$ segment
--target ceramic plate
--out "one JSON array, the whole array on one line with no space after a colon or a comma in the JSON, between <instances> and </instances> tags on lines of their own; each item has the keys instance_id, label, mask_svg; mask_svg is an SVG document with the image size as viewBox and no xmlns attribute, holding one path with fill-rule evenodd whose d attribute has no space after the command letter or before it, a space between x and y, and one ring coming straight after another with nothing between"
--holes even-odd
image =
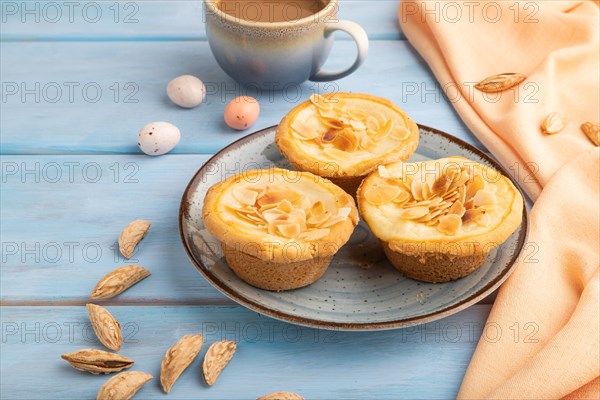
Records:
<instances>
[{"instance_id":1,"label":"ceramic plate","mask_svg":"<svg viewBox=\"0 0 600 400\"><path fill-rule=\"evenodd\" d=\"M337 253L323 277L309 287L283 292L271 292L250 286L236 276L227 266L217 240L204 229L201 210L208 187L234 174L245 170L272 167L291 168L274 144L275 126L247 136L223 149L200 168L184 192L179 215L180 234L187 253L195 267L214 287L241 305L270 317L310 327L345 330L374 330L404 327L429 322L455 313L477 302L495 290L508 277L525 242L527 230L527 210L524 206L522 223L506 242L490 254L482 267L466 277L453 282L432 284L416 281L402 276L386 259L378 241L363 222L358 225L348 243ZM452 136L421 125L419 147L409 161L418 161L441 158L452 155L459 155L495 168L508 176L505 170L488 156L472 146Z\"/></svg>"}]
</instances>

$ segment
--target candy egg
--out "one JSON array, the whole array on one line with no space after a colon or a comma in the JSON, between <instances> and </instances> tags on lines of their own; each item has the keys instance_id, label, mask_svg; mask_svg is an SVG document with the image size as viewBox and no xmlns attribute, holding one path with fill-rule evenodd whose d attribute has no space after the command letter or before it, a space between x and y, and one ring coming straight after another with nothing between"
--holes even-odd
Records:
<instances>
[{"instance_id":1,"label":"candy egg","mask_svg":"<svg viewBox=\"0 0 600 400\"><path fill-rule=\"evenodd\" d=\"M243 130L248 128L253 125L259 116L260 108L258 101L252 97L248 96L239 96L230 101L226 107L224 113L224 122L230 127L237 130Z\"/></svg>"},{"instance_id":2,"label":"candy egg","mask_svg":"<svg viewBox=\"0 0 600 400\"><path fill-rule=\"evenodd\" d=\"M206 92L205 86L201 80L191 75L182 75L170 81L167 87L167 94L171 101L177 105L184 108L192 108L197 106L204 100Z\"/></svg>"},{"instance_id":3,"label":"candy egg","mask_svg":"<svg viewBox=\"0 0 600 400\"><path fill-rule=\"evenodd\" d=\"M145 125L140 131L138 135L138 145L143 152L148 155L155 156L162 155L169 152L178 144L181 135L179 129L174 125L167 122L152 122L152 123Z\"/></svg>"}]
</instances>

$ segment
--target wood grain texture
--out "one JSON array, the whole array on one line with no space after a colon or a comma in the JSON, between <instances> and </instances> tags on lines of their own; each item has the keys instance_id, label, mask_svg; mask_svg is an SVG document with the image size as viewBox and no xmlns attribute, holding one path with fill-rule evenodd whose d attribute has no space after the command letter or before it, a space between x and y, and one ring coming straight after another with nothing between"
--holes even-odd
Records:
<instances>
[{"instance_id":1,"label":"wood grain texture","mask_svg":"<svg viewBox=\"0 0 600 400\"><path fill-rule=\"evenodd\" d=\"M69 6L59 2L43 1L27 2L3 0L3 26L0 38L7 41L95 41L102 40L151 41L206 40L202 0L157 0L81 1ZM404 38L398 26L396 13L398 6L397 0L340 0L338 19L347 19L358 23L364 28L371 40L384 39L400 39ZM351 40L345 35L339 35L341 40Z\"/></svg>"},{"instance_id":2,"label":"wood grain texture","mask_svg":"<svg viewBox=\"0 0 600 400\"><path fill-rule=\"evenodd\" d=\"M184 189L194 174L209 157L208 155L167 155L153 158L142 155L51 155L47 156L1 156L2 206L0 210L0 232L2 239L2 264L0 268L0 302L5 305L51 304L84 305L99 279L112 270L127 264L139 264L150 270L152 275L118 296L105 302L109 304L234 304L214 289L197 272L185 254L178 233L178 208ZM117 238L122 229L134 219L146 219L152 223L149 232L137 247L131 259L127 261L118 250ZM242 172L244 165L227 167ZM225 170L220 168L214 173L225 174Z\"/></svg>"},{"instance_id":3,"label":"wood grain texture","mask_svg":"<svg viewBox=\"0 0 600 400\"><path fill-rule=\"evenodd\" d=\"M489 306L477 305L451 317L419 327L379 332L345 332L325 331L303 328L269 319L240 307L114 307L108 308L123 325L124 342L121 354L134 359L135 365L129 370L144 371L156 377L137 394L140 399L165 399L159 385L159 366L166 349L184 334L204 333L206 343L197 359L181 376L169 395L169 399L250 399L275 391L291 391L299 393L308 399L431 399L454 398L489 312ZM93 398L101 385L108 377L96 376L73 370L59 355L85 347L100 347L89 327L84 307L2 307L1 312L3 343L1 357L1 398L6 399L46 399L50 397L68 399ZM213 387L206 386L201 375L201 361L210 344L223 339L239 341L237 353ZM512 334L507 326L502 334Z\"/></svg>"},{"instance_id":4,"label":"wood grain texture","mask_svg":"<svg viewBox=\"0 0 600 400\"><path fill-rule=\"evenodd\" d=\"M1 63L4 93L0 143L3 154L108 153L140 153L136 143L138 130L149 122L163 120L178 125L183 137L173 153L213 153L251 131L277 124L289 110L315 92L345 91L366 92L388 98L400 105L415 121L446 131L482 148L460 120L428 69L405 41L377 41L372 43L368 59L358 71L339 81L321 84L308 83L279 92L266 91L259 93L251 88L242 88L221 71L211 54L206 42L180 42L95 42L3 43ZM195 74L205 82L208 94L205 102L195 109L181 109L170 102L165 92L169 80L182 74ZM232 97L248 94L258 97L261 104L261 114L256 124L248 132L235 132L225 126L222 115L226 104ZM342 42L335 45L327 66L334 69L345 67L355 52L354 43Z\"/></svg>"},{"instance_id":5,"label":"wood grain texture","mask_svg":"<svg viewBox=\"0 0 600 400\"><path fill-rule=\"evenodd\" d=\"M405 399L454 398L490 308L479 304L446 319L425 326L385 332L326 332L281 323L236 306L205 282L187 260L177 234L178 203L187 182L209 155L254 130L276 124L296 104L314 93L338 90L365 92L389 98L406 110L416 121L448 132L482 148L456 115L425 64L404 39L397 25L397 0L341 0L340 17L360 23L369 34L371 49L367 61L357 72L340 81L319 85L308 83L283 93L259 93L239 87L219 69L206 43L200 0L76 1L72 21L64 1L2 1L1 55L2 89L0 128L1 193L0 224L1 243L0 290L2 341L0 356L0 399L93 398L107 378L77 372L60 359L60 354L86 347L100 348L83 307L98 279L111 270L127 263L114 247L119 231L137 217L152 220L152 228L132 259L151 270L153 275L108 303L108 308L123 326L124 344L121 353L137 361L132 370L149 372L156 377L136 395L141 399L165 398L158 384L160 360L169 346L183 334L204 333L208 344L223 339L240 341L237 354L212 389L203 384L200 356L175 385L169 398L251 399L273 391L286 390L300 393L308 399ZM137 132L146 122L167 120L181 128L183 138L173 154L154 159L139 154L136 144ZM199 108L185 111L171 104L164 93L167 82L180 74L195 74L207 83L209 96ZM239 94L259 95L263 111L256 125L246 133L231 132L222 121L222 112L228 100ZM325 67L345 68L356 52L353 43L342 33ZM101 8L101 16L96 20L96 4ZM55 21L57 4L62 17Z\"/></svg>"},{"instance_id":6,"label":"wood grain texture","mask_svg":"<svg viewBox=\"0 0 600 400\"><path fill-rule=\"evenodd\" d=\"M45 302L67 302L83 304L89 296L98 280L112 270L123 265L136 263L150 269L152 275L109 302L132 303L159 301L190 304L231 303L205 282L188 260L180 242L177 229L179 201L187 183L208 157L204 155L170 155L154 158L143 156L3 156L1 226L3 263L0 272L0 290L2 303ZM142 218L152 222L151 230L138 246L131 260L125 260L119 252L116 243L119 233L130 221ZM15 169L16 173L6 173Z\"/></svg>"}]
</instances>

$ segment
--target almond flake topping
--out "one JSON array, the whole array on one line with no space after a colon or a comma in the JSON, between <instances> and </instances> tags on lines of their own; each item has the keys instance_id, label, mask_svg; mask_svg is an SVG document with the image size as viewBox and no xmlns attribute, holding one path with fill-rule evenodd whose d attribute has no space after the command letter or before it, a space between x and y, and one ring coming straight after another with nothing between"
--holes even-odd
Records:
<instances>
[{"instance_id":1,"label":"almond flake topping","mask_svg":"<svg viewBox=\"0 0 600 400\"><path fill-rule=\"evenodd\" d=\"M325 210L323 203L320 201L316 201L311 207L308 213L309 217L307 219L307 224L318 225L323 223L331 217L331 213Z\"/></svg>"},{"instance_id":2,"label":"almond flake topping","mask_svg":"<svg viewBox=\"0 0 600 400\"><path fill-rule=\"evenodd\" d=\"M378 165L378 172L380 177L385 178L390 178L390 176L389 172L385 166L384 165L380 165L379 167Z\"/></svg>"},{"instance_id":3,"label":"almond flake topping","mask_svg":"<svg viewBox=\"0 0 600 400\"><path fill-rule=\"evenodd\" d=\"M295 239L307 241L317 240L328 235L334 225L346 221L351 211L351 207L342 207L334 212L321 201L313 201L285 185L277 184L268 185L263 189L258 189L247 186L236 185L231 189L233 197L238 203L228 204L228 208L241 219L270 234L288 239Z\"/></svg>"},{"instance_id":4,"label":"almond flake topping","mask_svg":"<svg viewBox=\"0 0 600 400\"><path fill-rule=\"evenodd\" d=\"M434 173L427 172L423 180L392 176L386 167L380 166L378 176L372 184L363 191L363 195L366 201L376 206L389 204L401 209L400 218L431 226L436 226L439 231L447 235L455 235L462 225L472 223L482 226L488 226L491 222L490 214L486 213L497 205L496 195L487 188L487 184L480 172L465 166L461 167L450 166Z\"/></svg>"},{"instance_id":5,"label":"almond flake topping","mask_svg":"<svg viewBox=\"0 0 600 400\"><path fill-rule=\"evenodd\" d=\"M405 127L401 127L396 130L397 139L400 140L405 140L409 137L411 133L409 129Z\"/></svg>"},{"instance_id":6,"label":"almond flake topping","mask_svg":"<svg viewBox=\"0 0 600 400\"><path fill-rule=\"evenodd\" d=\"M255 203L258 196L258 192L246 189L241 189L233 193L235 198L243 205L252 205Z\"/></svg>"},{"instance_id":7,"label":"almond flake topping","mask_svg":"<svg viewBox=\"0 0 600 400\"><path fill-rule=\"evenodd\" d=\"M293 135L297 138L301 140L311 140L319 136L318 126L315 126L307 124L303 121L296 119L291 126Z\"/></svg>"},{"instance_id":8,"label":"almond flake topping","mask_svg":"<svg viewBox=\"0 0 600 400\"><path fill-rule=\"evenodd\" d=\"M485 210L479 209L469 209L467 210L466 210L462 218L464 223L469 223L467 222L475 221L483 215L485 214Z\"/></svg>"},{"instance_id":9,"label":"almond flake topping","mask_svg":"<svg viewBox=\"0 0 600 400\"><path fill-rule=\"evenodd\" d=\"M463 216L466 210L462 203L459 201L455 201L448 209L448 213L457 215L461 218Z\"/></svg>"},{"instance_id":10,"label":"almond flake topping","mask_svg":"<svg viewBox=\"0 0 600 400\"><path fill-rule=\"evenodd\" d=\"M392 201L400 194L401 190L399 187L386 184L383 184L375 186L366 189L364 193L366 200L375 205L381 205Z\"/></svg>"},{"instance_id":11,"label":"almond flake topping","mask_svg":"<svg viewBox=\"0 0 600 400\"><path fill-rule=\"evenodd\" d=\"M360 109L350 108L340 99L313 94L310 98L310 103L318 110L310 118L303 120L296 118L291 126L291 134L297 139L314 144L323 149L325 154L334 159L340 158L350 160L350 155L343 157L340 153L350 153L360 151L374 152L377 147L377 143L389 137L396 141L405 141L411 136L411 131L406 127L394 124L393 120L379 112L372 114Z\"/></svg>"},{"instance_id":12,"label":"almond flake topping","mask_svg":"<svg viewBox=\"0 0 600 400\"><path fill-rule=\"evenodd\" d=\"M458 215L454 214L449 214L441 217L438 226L439 231L448 235L454 235L462 224L462 220Z\"/></svg>"},{"instance_id":13,"label":"almond flake topping","mask_svg":"<svg viewBox=\"0 0 600 400\"><path fill-rule=\"evenodd\" d=\"M330 231L329 229L325 228L321 229L317 229L300 233L298 236L298 239L306 241L314 241L322 238L328 235Z\"/></svg>"},{"instance_id":14,"label":"almond flake topping","mask_svg":"<svg viewBox=\"0 0 600 400\"><path fill-rule=\"evenodd\" d=\"M333 107L330 101L323 96L320 95L316 93L315 93L310 96L310 100L313 105L319 109L324 110L331 110L334 108Z\"/></svg>"},{"instance_id":15,"label":"almond flake topping","mask_svg":"<svg viewBox=\"0 0 600 400\"><path fill-rule=\"evenodd\" d=\"M401 217L405 219L417 219L423 217L429 213L429 209L427 207L423 206L416 206L418 207L413 207L404 209L402 212Z\"/></svg>"},{"instance_id":16,"label":"almond flake topping","mask_svg":"<svg viewBox=\"0 0 600 400\"><path fill-rule=\"evenodd\" d=\"M373 116L368 116L366 119L365 123L367 128L368 129L375 132L379 131L380 127L379 122L377 118Z\"/></svg>"},{"instance_id":17,"label":"almond flake topping","mask_svg":"<svg viewBox=\"0 0 600 400\"><path fill-rule=\"evenodd\" d=\"M490 192L483 190L479 190L475 195L473 198L475 207L488 207L492 206L496 203L496 199L494 194Z\"/></svg>"}]
</instances>

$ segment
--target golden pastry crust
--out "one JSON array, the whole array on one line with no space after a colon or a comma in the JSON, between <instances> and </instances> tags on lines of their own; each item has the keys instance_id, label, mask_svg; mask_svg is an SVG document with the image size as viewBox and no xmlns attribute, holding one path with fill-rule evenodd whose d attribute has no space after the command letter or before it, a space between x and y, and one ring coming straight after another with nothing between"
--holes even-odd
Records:
<instances>
[{"instance_id":1,"label":"golden pastry crust","mask_svg":"<svg viewBox=\"0 0 600 400\"><path fill-rule=\"evenodd\" d=\"M382 242L383 249L388 259L396 269L408 277L422 281L435 283L446 282L458 279L468 275L480 267L486 259L487 254L477 254L461 256L454 256L440 252L427 252L416 255L411 255L396 251L391 249L387 243Z\"/></svg>"},{"instance_id":2,"label":"golden pastry crust","mask_svg":"<svg viewBox=\"0 0 600 400\"><path fill-rule=\"evenodd\" d=\"M444 159L415 163L395 163L380 167L363 181L357 194L360 213L373 232L382 242L388 258L397 269L414 278L434 282L457 279L471 272L480 266L489 252L500 245L518 228L522 219L523 199L519 191L508 178L491 168L462 157L449 157Z\"/></svg>"},{"instance_id":3,"label":"golden pastry crust","mask_svg":"<svg viewBox=\"0 0 600 400\"><path fill-rule=\"evenodd\" d=\"M389 100L366 94L338 92L317 96L313 95L310 100L300 104L290 111L278 125L275 142L282 153L290 162L294 168L332 179L335 183L337 178L360 177L359 181L382 164L406 160L412 155L418 146L419 134L418 126L402 110Z\"/></svg>"},{"instance_id":4,"label":"golden pastry crust","mask_svg":"<svg viewBox=\"0 0 600 400\"><path fill-rule=\"evenodd\" d=\"M328 180L306 172L291 171L277 168L247 171L231 177L211 187L206 196L203 207L203 216L206 229L229 249L271 263L290 263L319 258L328 258L334 255L348 240L358 222L358 213L353 198Z\"/></svg>"},{"instance_id":5,"label":"golden pastry crust","mask_svg":"<svg viewBox=\"0 0 600 400\"><path fill-rule=\"evenodd\" d=\"M235 251L235 249L223 244L222 246L227 263L237 276L253 286L268 290L279 291L294 289L306 286L311 284L318 280L325 272L330 262L333 255L325 257L315 258L299 261L281 263L262 260L245 253Z\"/></svg>"}]
</instances>

